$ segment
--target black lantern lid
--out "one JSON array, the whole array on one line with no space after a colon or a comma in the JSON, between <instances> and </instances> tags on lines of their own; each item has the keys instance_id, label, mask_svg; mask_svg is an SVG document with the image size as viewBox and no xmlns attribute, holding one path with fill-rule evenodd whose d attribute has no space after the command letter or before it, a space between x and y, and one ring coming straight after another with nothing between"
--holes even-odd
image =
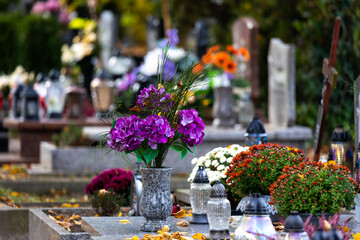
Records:
<instances>
[{"instance_id":1,"label":"black lantern lid","mask_svg":"<svg viewBox=\"0 0 360 240\"><path fill-rule=\"evenodd\" d=\"M254 118L252 121L249 125L246 132L248 134L257 134L266 133L265 129L262 123L259 118L255 117Z\"/></svg>"},{"instance_id":2,"label":"black lantern lid","mask_svg":"<svg viewBox=\"0 0 360 240\"><path fill-rule=\"evenodd\" d=\"M26 84L23 91L22 91L20 95L21 95L22 98L26 98L28 99L33 98L37 99L38 97L38 93L34 90L32 85L30 84Z\"/></svg>"},{"instance_id":3,"label":"black lantern lid","mask_svg":"<svg viewBox=\"0 0 360 240\"><path fill-rule=\"evenodd\" d=\"M105 69L101 68L97 71L96 76L96 77L100 79L101 80L111 80L112 78L112 77L109 72L108 73Z\"/></svg>"},{"instance_id":4,"label":"black lantern lid","mask_svg":"<svg viewBox=\"0 0 360 240\"><path fill-rule=\"evenodd\" d=\"M46 75L42 73L38 73L36 76L36 82L40 83L45 81L46 79Z\"/></svg>"},{"instance_id":5,"label":"black lantern lid","mask_svg":"<svg viewBox=\"0 0 360 240\"><path fill-rule=\"evenodd\" d=\"M51 71L50 69L48 76L51 81L58 81L60 76L60 75L59 71L58 71L54 69L52 69Z\"/></svg>"},{"instance_id":6,"label":"black lantern lid","mask_svg":"<svg viewBox=\"0 0 360 240\"><path fill-rule=\"evenodd\" d=\"M267 215L269 214L265 202L261 196L261 194L259 193L254 193L251 198L250 201L246 207L244 213L250 215Z\"/></svg>"},{"instance_id":7,"label":"black lantern lid","mask_svg":"<svg viewBox=\"0 0 360 240\"><path fill-rule=\"evenodd\" d=\"M349 136L348 132L346 132L342 124L338 124L336 128L334 130L331 137L331 141L344 142L348 141L350 140L350 136Z\"/></svg>"},{"instance_id":8,"label":"black lantern lid","mask_svg":"<svg viewBox=\"0 0 360 240\"><path fill-rule=\"evenodd\" d=\"M200 165L196 173L195 177L193 181L193 183L209 183L209 182L208 178L207 173L204 166Z\"/></svg>"},{"instance_id":9,"label":"black lantern lid","mask_svg":"<svg viewBox=\"0 0 360 240\"><path fill-rule=\"evenodd\" d=\"M343 240L343 236L342 236L341 232L336 229L331 229L331 231L330 231L328 239L333 240Z\"/></svg>"},{"instance_id":10,"label":"black lantern lid","mask_svg":"<svg viewBox=\"0 0 360 240\"><path fill-rule=\"evenodd\" d=\"M304 232L303 223L302 219L300 216L297 211L291 211L290 214L285 221L284 232Z\"/></svg>"},{"instance_id":11,"label":"black lantern lid","mask_svg":"<svg viewBox=\"0 0 360 240\"><path fill-rule=\"evenodd\" d=\"M227 197L226 190L224 186L220 181L221 180L216 180L214 183L214 184L211 191L210 197L213 198L225 198Z\"/></svg>"}]
</instances>

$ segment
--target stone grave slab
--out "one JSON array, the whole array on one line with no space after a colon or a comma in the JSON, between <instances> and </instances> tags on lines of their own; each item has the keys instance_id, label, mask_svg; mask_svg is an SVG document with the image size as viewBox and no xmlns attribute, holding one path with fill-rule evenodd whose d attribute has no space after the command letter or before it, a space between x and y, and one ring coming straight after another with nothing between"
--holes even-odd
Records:
<instances>
[{"instance_id":1,"label":"stone grave slab","mask_svg":"<svg viewBox=\"0 0 360 240\"><path fill-rule=\"evenodd\" d=\"M296 120L296 111L295 88L295 46L291 44L286 44L277 38L271 39L268 57L269 93L268 110L270 124L276 127L285 127L294 125Z\"/></svg>"},{"instance_id":2,"label":"stone grave slab","mask_svg":"<svg viewBox=\"0 0 360 240\"><path fill-rule=\"evenodd\" d=\"M259 75L258 77L259 70L258 57L259 53L258 40L259 26L257 22L254 18L248 17L243 17L238 19L233 23L232 28L232 42L235 48L243 47L247 48L249 52L250 56L250 60L245 63L245 67L239 67L236 76L248 80L251 84L251 96L252 100L256 102L260 95L259 88ZM237 65L240 66L243 64L237 58Z\"/></svg>"},{"instance_id":3,"label":"stone grave slab","mask_svg":"<svg viewBox=\"0 0 360 240\"><path fill-rule=\"evenodd\" d=\"M155 233L139 231L139 226L143 221L143 217L82 217L82 223L81 227L91 235L93 239L105 239L100 237L107 237L106 239L119 239L130 238L137 235L140 239L146 234L157 234L155 231ZM209 232L209 225L205 224L192 224L188 227L180 227L176 225L177 222L185 220L190 221L189 217L178 219L173 218L175 217L169 217L168 220L170 222L171 230L170 232L184 232L188 233L186 236L190 237L197 233L201 233L207 235ZM131 223L124 224L119 222L119 220L125 220L123 219L129 220ZM230 232L234 232L235 228L232 226L230 226Z\"/></svg>"}]
</instances>

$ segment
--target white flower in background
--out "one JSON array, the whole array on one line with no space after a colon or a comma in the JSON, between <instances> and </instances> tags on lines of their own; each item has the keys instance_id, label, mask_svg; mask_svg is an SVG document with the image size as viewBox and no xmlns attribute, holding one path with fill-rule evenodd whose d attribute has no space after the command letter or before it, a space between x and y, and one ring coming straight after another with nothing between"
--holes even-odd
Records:
<instances>
[{"instance_id":1,"label":"white flower in background","mask_svg":"<svg viewBox=\"0 0 360 240\"><path fill-rule=\"evenodd\" d=\"M168 52L169 59L175 62L179 61L180 60L186 56L186 53L184 49L180 48L170 48L169 47Z\"/></svg>"},{"instance_id":2,"label":"white flower in background","mask_svg":"<svg viewBox=\"0 0 360 240\"><path fill-rule=\"evenodd\" d=\"M234 157L239 153L248 149L248 147L244 147L236 144L225 147L219 147L215 148L204 155L198 158L194 158L191 163L195 165L188 179L189 183L193 180L198 169L198 166L203 165L205 166L210 183L214 182L216 180L227 179L225 174L229 165Z\"/></svg>"},{"instance_id":3,"label":"white flower in background","mask_svg":"<svg viewBox=\"0 0 360 240\"><path fill-rule=\"evenodd\" d=\"M210 167L211 163L211 160L206 160L204 165L206 166L204 167Z\"/></svg>"},{"instance_id":4,"label":"white flower in background","mask_svg":"<svg viewBox=\"0 0 360 240\"><path fill-rule=\"evenodd\" d=\"M152 76L157 74L159 68L160 70L161 68L161 63L163 59L163 52L161 48L156 48L153 50L148 52L144 57L144 63L140 66L139 71L140 72L145 75L148 76Z\"/></svg>"}]
</instances>

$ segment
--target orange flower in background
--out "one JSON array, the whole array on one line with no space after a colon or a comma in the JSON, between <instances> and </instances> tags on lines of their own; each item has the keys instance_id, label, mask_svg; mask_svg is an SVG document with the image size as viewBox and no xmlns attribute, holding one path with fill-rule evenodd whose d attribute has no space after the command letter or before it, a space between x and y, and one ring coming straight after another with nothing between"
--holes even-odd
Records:
<instances>
[{"instance_id":1,"label":"orange flower in background","mask_svg":"<svg viewBox=\"0 0 360 240\"><path fill-rule=\"evenodd\" d=\"M206 51L209 53L218 51L220 48L220 46L219 45L215 45L211 47Z\"/></svg>"},{"instance_id":2,"label":"orange flower in background","mask_svg":"<svg viewBox=\"0 0 360 240\"><path fill-rule=\"evenodd\" d=\"M223 65L224 71L228 73L235 73L236 69L236 67L237 67L235 62L234 61L229 59L230 60L226 61L225 62Z\"/></svg>"},{"instance_id":3,"label":"orange flower in background","mask_svg":"<svg viewBox=\"0 0 360 240\"><path fill-rule=\"evenodd\" d=\"M224 63L230 60L230 56L227 52L223 51L221 51L219 52L214 55L212 60L213 64L220 68L223 67Z\"/></svg>"},{"instance_id":4,"label":"orange flower in background","mask_svg":"<svg viewBox=\"0 0 360 240\"><path fill-rule=\"evenodd\" d=\"M227 51L233 54L233 55L237 55L238 53L238 51L231 45L227 45L226 47L226 51Z\"/></svg>"},{"instance_id":5,"label":"orange flower in background","mask_svg":"<svg viewBox=\"0 0 360 240\"><path fill-rule=\"evenodd\" d=\"M238 53L242 55L247 62L250 58L250 54L248 50L246 48L242 47L240 49L239 47Z\"/></svg>"},{"instance_id":6,"label":"orange flower in background","mask_svg":"<svg viewBox=\"0 0 360 240\"><path fill-rule=\"evenodd\" d=\"M193 69L193 73L197 73L203 70L204 68L202 64L197 64Z\"/></svg>"},{"instance_id":7,"label":"orange flower in background","mask_svg":"<svg viewBox=\"0 0 360 240\"><path fill-rule=\"evenodd\" d=\"M210 64L212 62L212 58L214 54L212 53L214 52L210 52L206 53L206 54L202 56L201 61L203 64Z\"/></svg>"}]
</instances>

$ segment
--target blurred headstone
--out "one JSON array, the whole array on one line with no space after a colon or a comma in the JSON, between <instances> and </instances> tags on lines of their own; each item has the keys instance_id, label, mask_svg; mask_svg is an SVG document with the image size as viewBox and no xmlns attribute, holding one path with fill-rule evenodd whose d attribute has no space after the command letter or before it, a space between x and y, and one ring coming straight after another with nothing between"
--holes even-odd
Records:
<instances>
[{"instance_id":1,"label":"blurred headstone","mask_svg":"<svg viewBox=\"0 0 360 240\"><path fill-rule=\"evenodd\" d=\"M117 21L115 15L112 11L106 10L102 12L101 12L98 25L98 30L99 44L101 49L100 52L100 57L104 67L108 67L106 66L110 57L111 57L112 51L115 45L117 37Z\"/></svg>"},{"instance_id":2,"label":"blurred headstone","mask_svg":"<svg viewBox=\"0 0 360 240\"><path fill-rule=\"evenodd\" d=\"M195 25L196 43L196 48L197 56L200 58L206 53L208 48L215 43L214 39L214 34L213 30L214 22L212 19L202 19L204 20L200 20L196 21Z\"/></svg>"},{"instance_id":3,"label":"blurred headstone","mask_svg":"<svg viewBox=\"0 0 360 240\"><path fill-rule=\"evenodd\" d=\"M258 36L259 28L258 24L255 19L248 17L243 17L238 19L233 23L232 28L232 41L235 48L245 47L249 52L250 56L250 60L245 63L245 69L241 70L242 74L237 73L238 77L245 79L251 83L251 98L257 106L257 101L256 101L259 97L259 79L258 74L259 70L258 61L259 50L258 43Z\"/></svg>"},{"instance_id":4,"label":"blurred headstone","mask_svg":"<svg viewBox=\"0 0 360 240\"><path fill-rule=\"evenodd\" d=\"M355 149L357 149L359 145L360 135L360 76L358 76L358 77L354 83L354 111L355 129Z\"/></svg>"},{"instance_id":5,"label":"blurred headstone","mask_svg":"<svg viewBox=\"0 0 360 240\"><path fill-rule=\"evenodd\" d=\"M275 38L271 39L268 57L269 95L268 108L270 124L274 127L286 127L294 125L296 120L295 77L295 46L291 44L285 44L280 39Z\"/></svg>"},{"instance_id":6,"label":"blurred headstone","mask_svg":"<svg viewBox=\"0 0 360 240\"><path fill-rule=\"evenodd\" d=\"M146 40L147 44L147 50L150 51L156 48L157 46L158 41L163 38L164 38L165 35L164 32L163 20L159 18L153 16L149 16L147 20Z\"/></svg>"}]
</instances>

